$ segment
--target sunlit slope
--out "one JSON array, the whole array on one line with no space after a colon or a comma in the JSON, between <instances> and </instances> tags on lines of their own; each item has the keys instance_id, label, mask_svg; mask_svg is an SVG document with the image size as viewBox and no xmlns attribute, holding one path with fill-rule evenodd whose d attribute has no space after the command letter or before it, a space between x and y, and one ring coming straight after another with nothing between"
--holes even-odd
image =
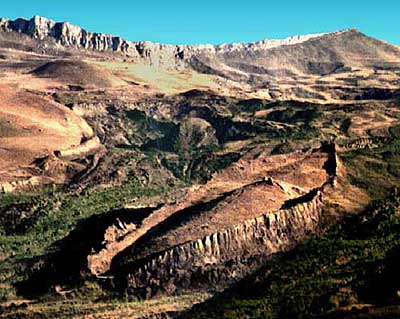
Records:
<instances>
[{"instance_id":1,"label":"sunlit slope","mask_svg":"<svg viewBox=\"0 0 400 319\"><path fill-rule=\"evenodd\" d=\"M10 86L0 85L0 178L1 182L14 180L17 177L21 177L27 174L27 169L36 158L47 155L55 150L66 149L80 144L82 139L86 137L90 137L93 133L90 127L85 122L66 107L53 102L46 98L24 90L21 90Z\"/></svg>"}]
</instances>

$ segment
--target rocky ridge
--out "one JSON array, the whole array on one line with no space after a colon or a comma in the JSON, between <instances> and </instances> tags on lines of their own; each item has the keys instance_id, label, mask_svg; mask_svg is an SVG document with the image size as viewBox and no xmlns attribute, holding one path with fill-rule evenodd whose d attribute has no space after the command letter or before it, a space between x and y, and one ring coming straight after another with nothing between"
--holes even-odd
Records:
<instances>
[{"instance_id":1,"label":"rocky ridge","mask_svg":"<svg viewBox=\"0 0 400 319\"><path fill-rule=\"evenodd\" d=\"M88 49L105 50L109 50L125 52L128 46L128 42L119 37L97 33L88 32L79 27L66 22L59 23L49 19L37 16L36 16L28 20L21 18L15 20L3 19L0 20L0 30L7 32L16 32L23 33L41 41L46 38L52 38L60 44L64 46L73 46Z\"/></svg>"},{"instance_id":2,"label":"rocky ridge","mask_svg":"<svg viewBox=\"0 0 400 319\"><path fill-rule=\"evenodd\" d=\"M116 275L113 284L130 294L147 298L160 294L172 294L194 288L202 290L223 289L244 277L259 267L272 255L290 250L306 238L310 234L318 232L321 222L323 211L326 203L324 197L335 191L338 184L338 179L344 173L337 153L336 144L324 146L329 155L325 165L328 175L324 183L301 196L285 202L279 210L264 214L247 220L242 223L230 226L201 238L177 245L163 251L152 254L144 258L125 263L118 260L111 267L110 273Z\"/></svg>"},{"instance_id":3,"label":"rocky ridge","mask_svg":"<svg viewBox=\"0 0 400 319\"><path fill-rule=\"evenodd\" d=\"M285 39L267 39L250 43L237 43L214 45L209 44L201 45L173 45L156 43L148 41L138 41L134 42L128 41L118 36L100 33L90 32L68 22L57 22L37 15L30 19L19 18L14 20L4 18L0 19L0 30L4 32L15 32L22 33L39 40L50 39L55 40L57 44L67 47L72 47L100 51L110 51L124 54L128 56L143 58L149 60L156 65L162 64L172 59L177 60L187 60L195 54L202 54L231 53L237 51L255 51L269 49L287 45L292 45L304 42L311 39L323 36L326 33L321 33L289 37ZM347 31L338 31L337 34L342 33Z\"/></svg>"},{"instance_id":4,"label":"rocky ridge","mask_svg":"<svg viewBox=\"0 0 400 319\"><path fill-rule=\"evenodd\" d=\"M316 231L319 226L323 204L322 192L316 188L308 194L312 199L287 209L283 209L276 212L263 215L197 240L180 245L140 261L128 268L127 273L118 270L118 279L122 281L120 288L125 288L128 293L147 298L159 293L166 294L172 294L185 289L196 287L201 289L213 287L218 290L225 287L242 278L261 265L265 258L275 253L287 251L303 240L306 235Z\"/></svg>"}]
</instances>

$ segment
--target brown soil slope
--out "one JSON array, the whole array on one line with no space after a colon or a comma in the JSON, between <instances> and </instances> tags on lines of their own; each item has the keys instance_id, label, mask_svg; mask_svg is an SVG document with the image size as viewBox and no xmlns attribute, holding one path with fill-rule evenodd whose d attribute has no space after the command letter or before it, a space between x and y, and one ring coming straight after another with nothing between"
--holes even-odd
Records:
<instances>
[{"instance_id":1,"label":"brown soil slope","mask_svg":"<svg viewBox=\"0 0 400 319\"><path fill-rule=\"evenodd\" d=\"M228 72L226 74L236 75L253 74L275 78L288 78L295 74L317 75L321 76L345 71L351 68L385 68L400 63L400 51L397 47L376 39L367 36L355 30L349 30L324 35L310 39L299 44L278 46L274 48L258 50L234 50L230 52L218 53L214 56L200 56L198 60L212 65L212 69ZM207 73L207 67L203 71Z\"/></svg>"},{"instance_id":2,"label":"brown soil slope","mask_svg":"<svg viewBox=\"0 0 400 319\"><path fill-rule=\"evenodd\" d=\"M56 150L65 149L81 143L82 138L89 137L93 135L91 128L80 118L67 108L51 101L46 98L24 90L18 90L11 86L1 85L0 88L0 182L7 182L26 177L33 174L29 170L35 158L42 157Z\"/></svg>"},{"instance_id":3,"label":"brown soil slope","mask_svg":"<svg viewBox=\"0 0 400 319\"><path fill-rule=\"evenodd\" d=\"M36 76L43 78L47 78L59 81L63 83L94 87L108 87L112 86L113 81L113 76L108 72L85 62L76 60L57 60L48 62L35 69L31 73Z\"/></svg>"}]
</instances>

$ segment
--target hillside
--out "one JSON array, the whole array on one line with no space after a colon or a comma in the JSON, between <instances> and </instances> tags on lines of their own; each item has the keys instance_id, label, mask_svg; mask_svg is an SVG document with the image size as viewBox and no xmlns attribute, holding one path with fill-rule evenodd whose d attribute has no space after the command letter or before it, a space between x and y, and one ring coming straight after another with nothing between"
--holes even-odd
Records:
<instances>
[{"instance_id":1,"label":"hillside","mask_svg":"<svg viewBox=\"0 0 400 319\"><path fill-rule=\"evenodd\" d=\"M129 41L116 36L91 32L69 23L35 17L31 19L0 20L0 318L118 318L125 315L131 318L364 318L398 316L397 283L393 270L398 260L398 188L400 180L400 49L353 29L241 44L183 46ZM390 284L386 292L379 278Z\"/></svg>"},{"instance_id":2,"label":"hillside","mask_svg":"<svg viewBox=\"0 0 400 319\"><path fill-rule=\"evenodd\" d=\"M56 60L44 64L31 71L31 74L40 78L46 78L55 80L65 84L94 88L102 88L112 86L113 78L112 74L99 69L91 65L81 61L63 60Z\"/></svg>"}]
</instances>

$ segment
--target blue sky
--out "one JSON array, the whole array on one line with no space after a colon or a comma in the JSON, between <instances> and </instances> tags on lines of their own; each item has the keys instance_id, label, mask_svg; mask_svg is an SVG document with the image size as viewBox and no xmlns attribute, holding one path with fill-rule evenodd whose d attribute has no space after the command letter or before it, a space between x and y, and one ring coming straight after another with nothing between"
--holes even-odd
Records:
<instances>
[{"instance_id":1,"label":"blue sky","mask_svg":"<svg viewBox=\"0 0 400 319\"><path fill-rule=\"evenodd\" d=\"M333 31L341 29L356 28L367 34L400 45L400 0L337 0L333 1L315 0L281 0L277 1L263 0L244 0L240 1L230 0L188 0L184 1L166 0L162 1L146 0L135 1L121 0L99 1L85 0L26 0L2 1L0 5L0 16L12 18L39 15L48 17L58 21L69 21L91 31L109 33L119 35L129 40L147 40L159 42L180 44L199 43L247 42L270 38L281 38L293 35Z\"/></svg>"}]
</instances>

